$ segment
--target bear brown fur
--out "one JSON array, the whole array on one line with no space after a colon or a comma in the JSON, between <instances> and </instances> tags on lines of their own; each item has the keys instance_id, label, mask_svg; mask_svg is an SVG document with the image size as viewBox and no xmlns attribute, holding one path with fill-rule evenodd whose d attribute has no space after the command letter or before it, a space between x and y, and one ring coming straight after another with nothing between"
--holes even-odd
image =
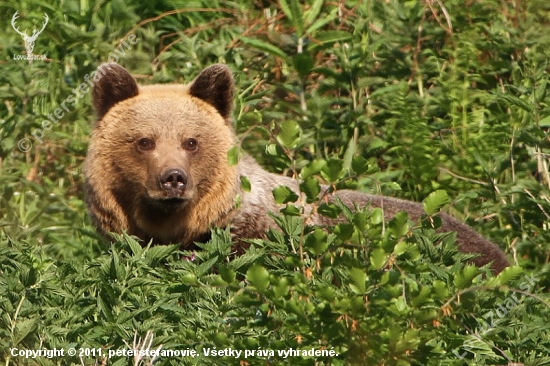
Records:
<instances>
[{"instance_id":1,"label":"bear brown fur","mask_svg":"<svg viewBox=\"0 0 550 366\"><path fill-rule=\"evenodd\" d=\"M250 156L245 155L235 167L228 163L228 151L238 143L232 124L231 116L234 90L233 76L227 66L219 64L206 68L191 84L139 86L131 75L121 66L110 63L101 65L97 72L101 77L94 86L93 103L98 116L98 121L93 131L86 160L86 199L93 223L102 234L127 232L147 242L152 241L159 244L180 243L183 248L190 248L210 233L211 228L230 226L235 243L250 238L264 238L267 230L277 226L267 213L280 210L272 195L273 188L284 185L299 193L297 180L264 171ZM481 254L472 261L480 267L491 262L491 268L496 274L508 265L507 257L496 245L484 239L471 228L442 212L442 231L456 231L459 251ZM369 205L382 208L386 220L400 211L406 211L412 220L419 220L424 213L422 204L404 200L342 189L335 194L349 207ZM338 222L317 214L313 206L309 206L307 223L317 225L333 224ZM246 176L251 184L251 191L243 191L240 176Z\"/></svg>"}]
</instances>

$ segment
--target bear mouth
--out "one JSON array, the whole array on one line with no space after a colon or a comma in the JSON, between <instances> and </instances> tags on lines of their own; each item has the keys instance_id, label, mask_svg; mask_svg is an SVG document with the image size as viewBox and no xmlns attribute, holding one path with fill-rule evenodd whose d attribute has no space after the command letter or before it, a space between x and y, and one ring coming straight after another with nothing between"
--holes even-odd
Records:
<instances>
[{"instance_id":1,"label":"bear mouth","mask_svg":"<svg viewBox=\"0 0 550 366\"><path fill-rule=\"evenodd\" d=\"M168 205L176 205L181 204L189 200L183 197L171 197L169 198L164 198L159 200L160 203Z\"/></svg>"},{"instance_id":2,"label":"bear mouth","mask_svg":"<svg viewBox=\"0 0 550 366\"><path fill-rule=\"evenodd\" d=\"M150 197L144 202L149 211L162 213L178 211L184 207L188 203L189 199L184 197L168 197L156 198Z\"/></svg>"}]
</instances>

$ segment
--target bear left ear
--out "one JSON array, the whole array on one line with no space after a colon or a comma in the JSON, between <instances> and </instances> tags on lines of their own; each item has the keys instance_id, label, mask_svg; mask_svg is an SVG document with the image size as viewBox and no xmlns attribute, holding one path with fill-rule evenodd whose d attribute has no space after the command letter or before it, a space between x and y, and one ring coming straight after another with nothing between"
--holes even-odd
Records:
<instances>
[{"instance_id":1,"label":"bear left ear","mask_svg":"<svg viewBox=\"0 0 550 366\"><path fill-rule=\"evenodd\" d=\"M93 95L93 104L97 114L98 120L102 119L109 109L117 103L135 96L139 94L139 88L135 80L125 68L115 63L104 63L98 67L97 72L101 78L94 84Z\"/></svg>"},{"instance_id":2,"label":"bear left ear","mask_svg":"<svg viewBox=\"0 0 550 366\"><path fill-rule=\"evenodd\" d=\"M215 64L203 70L195 80L190 85L189 93L193 96L203 100L216 108L222 117L226 119L230 116L232 109L234 90L234 83L231 71L226 65L220 64Z\"/></svg>"}]
</instances>

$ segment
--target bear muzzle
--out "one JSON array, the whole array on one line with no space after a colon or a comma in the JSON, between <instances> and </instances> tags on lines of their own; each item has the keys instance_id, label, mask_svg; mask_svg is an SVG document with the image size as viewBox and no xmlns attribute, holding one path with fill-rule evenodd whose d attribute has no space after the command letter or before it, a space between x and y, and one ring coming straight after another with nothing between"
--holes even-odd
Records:
<instances>
[{"instance_id":1,"label":"bear muzzle","mask_svg":"<svg viewBox=\"0 0 550 366\"><path fill-rule=\"evenodd\" d=\"M161 189L165 192L167 198L184 198L182 196L185 191L188 187L190 182L189 181L188 175L183 169L179 168L168 168L161 173L159 177L159 181Z\"/></svg>"}]
</instances>

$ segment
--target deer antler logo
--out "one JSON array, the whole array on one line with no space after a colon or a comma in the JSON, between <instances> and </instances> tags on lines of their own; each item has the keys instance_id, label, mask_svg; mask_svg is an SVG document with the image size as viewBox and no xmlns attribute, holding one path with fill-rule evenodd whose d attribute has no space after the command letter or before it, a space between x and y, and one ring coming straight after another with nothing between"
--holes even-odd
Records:
<instances>
[{"instance_id":1,"label":"deer antler logo","mask_svg":"<svg viewBox=\"0 0 550 366\"><path fill-rule=\"evenodd\" d=\"M19 31L19 27L16 27L15 21L18 17L18 11L16 11L12 18L11 24L14 30L21 35L25 43L25 47L26 49L27 55L31 55L34 48L35 42L38 36L45 28L47 24L49 19L46 13L44 17L45 21L42 27L39 31L35 30L31 36L28 36L26 30L23 32Z\"/></svg>"}]
</instances>

